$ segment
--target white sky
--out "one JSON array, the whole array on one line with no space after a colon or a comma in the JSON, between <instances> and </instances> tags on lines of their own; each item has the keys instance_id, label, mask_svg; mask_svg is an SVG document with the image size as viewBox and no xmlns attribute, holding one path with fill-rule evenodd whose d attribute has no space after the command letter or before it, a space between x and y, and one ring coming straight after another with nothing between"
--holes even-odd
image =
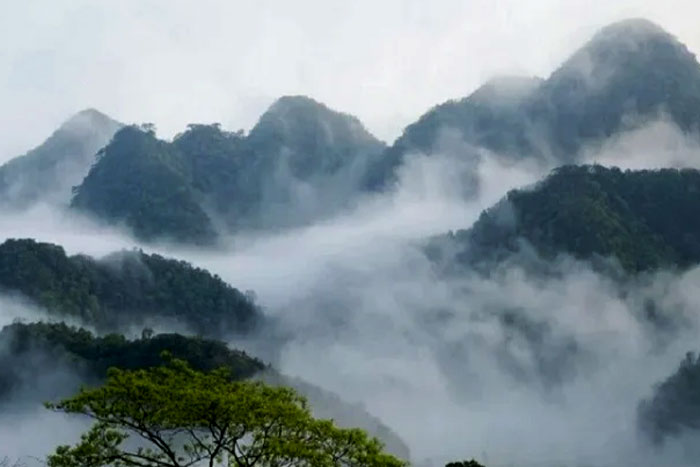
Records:
<instances>
[{"instance_id":1,"label":"white sky","mask_svg":"<svg viewBox=\"0 0 700 467\"><path fill-rule=\"evenodd\" d=\"M307 94L339 110L357 115L377 137L390 141L429 107L450 98L465 96L491 75L509 73L545 76L604 24L627 17L646 17L660 24L696 52L700 51L700 28L696 27L700 4L698 0L361 0L189 0L0 0L0 162L39 144L62 121L80 109L92 106L124 122L155 122L161 135L168 138L191 122L220 122L228 129L250 128L269 104L281 94Z\"/></svg>"}]
</instances>

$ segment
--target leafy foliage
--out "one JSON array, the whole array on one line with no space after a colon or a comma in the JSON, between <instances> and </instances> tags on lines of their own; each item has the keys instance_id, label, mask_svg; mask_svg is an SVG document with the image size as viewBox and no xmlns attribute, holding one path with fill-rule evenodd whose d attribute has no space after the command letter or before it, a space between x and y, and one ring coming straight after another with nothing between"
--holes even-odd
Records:
<instances>
[{"instance_id":1,"label":"leafy foliage","mask_svg":"<svg viewBox=\"0 0 700 467\"><path fill-rule=\"evenodd\" d=\"M635 272L667 266L686 267L700 262L700 220L695 214L700 198L700 171L689 169L679 170L675 169L628 171L598 166L564 166L554 171L551 175L531 189L513 190L496 206L484 212L470 230L456 232L449 237L450 243L457 244L457 260L468 263L503 258L520 249L524 239L546 258L561 253L568 253L578 258L586 259L596 256L617 258L626 270Z\"/></svg>"},{"instance_id":2,"label":"leafy foliage","mask_svg":"<svg viewBox=\"0 0 700 467\"><path fill-rule=\"evenodd\" d=\"M277 226L304 222L310 217L324 215L347 204L347 194L357 189L359 171L364 168L366 159L380 154L385 146L366 131L356 118L336 112L308 98L298 96L281 98L265 113L247 138L242 132L223 132L219 125L192 124L171 142L158 140L150 127L129 126L119 131L104 150L84 181L75 191L73 207L90 213L111 223L123 223L143 240L167 239L182 242L210 244L217 240L214 224L230 228ZM305 209L307 217L291 215L287 212ZM339 196L331 196L339 190L339 185L345 186Z\"/></svg>"},{"instance_id":3,"label":"leafy foliage","mask_svg":"<svg viewBox=\"0 0 700 467\"><path fill-rule=\"evenodd\" d=\"M190 174L184 160L173 145L158 140L153 133L135 126L127 126L117 132L110 144L102 150L97 161L81 185L76 189L72 204L74 208L86 211L111 222L127 224L139 238L149 240L160 238L206 244L214 240L215 232L211 221L200 205L196 194L190 184Z\"/></svg>"},{"instance_id":4,"label":"leafy foliage","mask_svg":"<svg viewBox=\"0 0 700 467\"><path fill-rule=\"evenodd\" d=\"M687 430L700 430L700 357L689 352L674 373L656 387L651 398L641 402L638 408L638 418L640 429L656 443L661 443L665 438L676 436Z\"/></svg>"},{"instance_id":5,"label":"leafy foliage","mask_svg":"<svg viewBox=\"0 0 700 467\"><path fill-rule=\"evenodd\" d=\"M211 465L246 466L258 465L323 466L400 466L405 464L382 451L381 444L358 429L339 429L330 421L313 419L303 398L290 389L269 387L255 382L232 382L226 371L199 372L191 369L184 362L176 360L169 366L136 371L111 369L105 385L95 389L83 390L74 397L48 406L63 412L87 415L96 421L92 427L75 446L61 446L47 460L50 467L89 466L190 466L206 461Z\"/></svg>"},{"instance_id":6,"label":"leafy foliage","mask_svg":"<svg viewBox=\"0 0 700 467\"><path fill-rule=\"evenodd\" d=\"M167 259L155 254L149 255L139 251L123 251L98 260L85 256L67 256L61 246L28 240L8 240L0 246L0 289L21 293L54 313L79 317L88 323L101 327L112 327L116 325L141 324L155 318L168 319L184 323L199 333L214 335L231 331L248 332L261 316L258 309L245 295L206 271L192 266L185 262Z\"/></svg>"},{"instance_id":7,"label":"leafy foliage","mask_svg":"<svg viewBox=\"0 0 700 467\"><path fill-rule=\"evenodd\" d=\"M467 461L461 461L447 463L445 467L484 467L483 465L474 460L471 460Z\"/></svg>"},{"instance_id":8,"label":"leafy foliage","mask_svg":"<svg viewBox=\"0 0 700 467\"><path fill-rule=\"evenodd\" d=\"M163 362L162 353L167 352L171 357L186 361L194 370L207 371L225 367L234 381L253 377L271 385L290 387L307 397L316 417L332 418L342 427L360 427L383 441L388 451L403 458L409 458L409 450L403 441L385 425L361 406L348 404L337 396L297 378L289 378L243 352L228 348L223 342L197 337L184 336L177 334L155 334L145 328L140 339L128 339L118 334L96 336L87 330L56 323L16 323L4 328L0 334L0 404L7 402L16 405L18 396L23 403L34 404L50 399L61 398L73 393L82 384L97 384L105 380L108 368L142 369L160 366Z\"/></svg>"},{"instance_id":9,"label":"leafy foliage","mask_svg":"<svg viewBox=\"0 0 700 467\"><path fill-rule=\"evenodd\" d=\"M56 358L60 355L65 355L77 369L82 370L88 378L101 380L105 377L109 368L134 369L150 368L162 364L162 353L166 352L175 358L184 360L196 370L207 371L219 368L227 368L234 379L242 379L251 377L266 368L264 364L241 351L231 350L223 342L196 337L189 337L178 334L161 334L153 335L146 329L141 338L130 340L120 334L108 334L104 336L96 336L84 329L69 326L64 323L33 323L29 324L15 323L2 329L0 333L7 353L15 358L31 352L46 351ZM11 380L12 368L5 368L5 373L0 379Z\"/></svg>"}]
</instances>

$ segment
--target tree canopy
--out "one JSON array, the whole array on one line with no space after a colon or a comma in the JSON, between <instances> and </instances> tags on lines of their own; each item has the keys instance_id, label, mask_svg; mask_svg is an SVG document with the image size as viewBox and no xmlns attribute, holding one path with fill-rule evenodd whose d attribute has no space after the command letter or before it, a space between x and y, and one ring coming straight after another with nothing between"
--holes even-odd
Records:
<instances>
[{"instance_id":1,"label":"tree canopy","mask_svg":"<svg viewBox=\"0 0 700 467\"><path fill-rule=\"evenodd\" d=\"M313 418L305 400L291 389L270 387L258 382L243 381L233 382L225 369L202 372L191 369L184 361L172 360L168 365L149 369L133 370L111 369L105 385L95 388L82 390L73 397L47 406L57 411L88 416L95 422L74 446L59 446L48 459L49 467L138 467L239 466L390 467L407 465L403 461L383 452L381 443L358 429L340 429L332 421Z\"/></svg>"},{"instance_id":2,"label":"tree canopy","mask_svg":"<svg viewBox=\"0 0 700 467\"><path fill-rule=\"evenodd\" d=\"M456 243L459 261L469 263L491 260L499 260L520 249L524 239L544 257L552 257L564 252L581 259L589 259L595 256L616 258L627 271L636 272L664 267L687 267L700 262L700 220L696 214L700 196L700 171L692 169L673 169L628 171L595 166L564 166L554 170L551 175L533 187L510 191L504 200L483 213L471 229L455 232L448 241Z\"/></svg>"},{"instance_id":3,"label":"tree canopy","mask_svg":"<svg viewBox=\"0 0 700 467\"><path fill-rule=\"evenodd\" d=\"M0 245L0 289L25 295L54 314L76 316L89 324L112 329L121 325L145 324L150 319L169 319L188 325L196 332L209 335L231 332L247 332L261 319L261 313L247 296L210 273L187 263L137 251L122 251L98 260L84 255L68 256L61 246L25 239L10 239Z\"/></svg>"}]
</instances>

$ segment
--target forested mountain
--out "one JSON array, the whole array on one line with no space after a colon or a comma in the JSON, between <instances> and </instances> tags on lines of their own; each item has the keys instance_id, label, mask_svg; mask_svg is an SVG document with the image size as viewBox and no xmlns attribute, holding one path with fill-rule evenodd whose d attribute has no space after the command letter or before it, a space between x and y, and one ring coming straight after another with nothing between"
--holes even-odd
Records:
<instances>
[{"instance_id":1,"label":"forested mountain","mask_svg":"<svg viewBox=\"0 0 700 467\"><path fill-rule=\"evenodd\" d=\"M301 380L286 377L244 352L228 348L223 342L196 337L189 337L177 334L154 334L146 328L141 338L130 340L119 334L109 334L101 337L83 329L60 324L38 323L27 324L15 323L0 330L0 403L6 399L19 397L24 404L38 404L70 394L83 384L96 384L105 379L108 368L135 369L156 367L163 364L163 352L167 352L171 357L186 361L194 369L206 371L224 367L229 370L234 379L261 378L268 383L293 387L307 397L316 416L334 419L340 426L359 426L386 443L388 450L405 458L409 457L408 448L387 426L360 407L348 404L335 395Z\"/></svg>"},{"instance_id":2,"label":"forested mountain","mask_svg":"<svg viewBox=\"0 0 700 467\"><path fill-rule=\"evenodd\" d=\"M599 166L563 166L533 187L510 191L503 200L483 213L471 229L458 231L432 241L430 252L448 262L455 258L458 263L469 264L504 259L531 246L543 257L551 258L560 253L567 253L578 258L615 257L626 270L635 272L665 267L685 267L700 263L700 219L697 214L700 203L700 172L693 169L675 169L627 171Z\"/></svg>"},{"instance_id":3,"label":"forested mountain","mask_svg":"<svg viewBox=\"0 0 700 467\"><path fill-rule=\"evenodd\" d=\"M187 263L137 251L122 251L97 260L84 255L68 256L60 246L28 240L8 240L0 245L0 290L21 295L45 308L55 317L74 317L102 329L114 329L123 326L146 325L157 320L163 324L183 325L198 333L209 335L222 335L228 333L246 333L252 330L261 317L260 311L247 296L206 271L192 266Z\"/></svg>"},{"instance_id":4,"label":"forested mountain","mask_svg":"<svg viewBox=\"0 0 700 467\"><path fill-rule=\"evenodd\" d=\"M136 236L143 239L151 239L161 237L177 241L187 241L195 243L211 243L216 235L210 219L201 206L191 182L192 177L186 160L174 145L157 139L153 131L135 126L127 126L118 132L108 146L99 153L97 161L81 185L77 188L72 203L73 207L115 223L122 223L131 228Z\"/></svg>"},{"instance_id":5,"label":"forested mountain","mask_svg":"<svg viewBox=\"0 0 700 467\"><path fill-rule=\"evenodd\" d=\"M129 126L118 132L112 141L100 154L96 163L76 192L72 206L110 222L126 224L140 238L146 240L161 239L208 244L215 241L216 229L269 228L301 224L332 213L346 206L358 191L368 160L379 156L385 146L366 131L355 117L336 112L306 97L282 97L264 114L248 136L222 131L218 125L191 125L171 142L158 140L149 126Z\"/></svg>"},{"instance_id":6,"label":"forested mountain","mask_svg":"<svg viewBox=\"0 0 700 467\"><path fill-rule=\"evenodd\" d=\"M694 55L682 44L658 26L646 20L634 19L616 23L604 28L545 80L527 78L502 80L490 83L466 98L436 106L407 128L369 175L368 184L372 188L382 187L393 180L395 170L407 154L414 152L428 153L446 151L461 155L472 145L492 151L499 157L515 160L528 156L555 165L579 161L580 151L584 146L598 144L614 134L637 127L664 114L684 131L695 133L700 129L700 67Z\"/></svg>"},{"instance_id":7,"label":"forested mountain","mask_svg":"<svg viewBox=\"0 0 700 467\"><path fill-rule=\"evenodd\" d=\"M94 109L87 109L75 115L64 123L41 145L22 156L17 157L0 166L0 206L15 208L23 208L39 200L48 201L66 204L70 201L72 186L79 184L88 171L98 150L108 143L114 134L122 125Z\"/></svg>"},{"instance_id":8,"label":"forested mountain","mask_svg":"<svg viewBox=\"0 0 700 467\"><path fill-rule=\"evenodd\" d=\"M692 353L688 353L675 372L655 387L651 397L641 402L638 408L638 418L639 426L643 433L656 443L661 443L667 438L682 435L686 432L697 432L700 428L700 357Z\"/></svg>"}]
</instances>

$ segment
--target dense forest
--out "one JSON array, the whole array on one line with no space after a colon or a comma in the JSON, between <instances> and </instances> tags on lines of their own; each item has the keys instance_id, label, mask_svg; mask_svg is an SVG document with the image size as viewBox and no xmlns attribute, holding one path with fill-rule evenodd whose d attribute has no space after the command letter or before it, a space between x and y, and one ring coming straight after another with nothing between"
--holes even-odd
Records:
<instances>
[{"instance_id":1,"label":"dense forest","mask_svg":"<svg viewBox=\"0 0 700 467\"><path fill-rule=\"evenodd\" d=\"M154 334L146 328L140 339L130 340L120 334L97 336L82 328L71 327L63 323L16 323L1 329L0 334L3 350L1 357L4 361L0 373L0 395L6 396L10 392L32 382L31 378L41 378L42 368L37 368L32 372L27 371L26 364L32 361L37 362L37 357L46 356L45 365L53 359L55 367L62 363L66 366L65 370L79 372L82 378L89 382L99 381L105 377L109 368L134 369L156 367L164 363L163 352L169 353L172 357L186 361L194 369L206 371L224 367L229 370L232 377L236 379L249 378L266 368L263 363L241 351L231 350L222 342L195 337L188 337L177 334Z\"/></svg>"},{"instance_id":2,"label":"dense forest","mask_svg":"<svg viewBox=\"0 0 700 467\"><path fill-rule=\"evenodd\" d=\"M533 77L501 77L488 82L466 97L439 104L414 121L390 147L373 136L358 119L303 96L285 96L272 103L249 132L224 130L220 124L191 124L169 141L158 136L154 124L123 125L94 110L83 111L62 125L44 144L0 167L0 210L15 208L14 216L39 202L59 203L68 219L88 217L118 229L120 241L181 243L196 246L186 254L221 252L225 259L251 261L240 268L262 282L268 313L252 297L198 266L134 248L99 257L67 254L61 245L11 237L0 244L0 302L50 322L17 322L0 329L0 411L18 413L86 386L90 388L49 408L71 414L92 415L124 406L152 422L184 423L195 436L202 428L200 415L225 406L244 421L261 422L246 441L268 441L268 428L292 413L299 431L283 427L297 445L278 435L276 442L305 465L400 466L403 462L384 455L379 443L359 431L346 431L313 417L333 419L338 426L359 427L383 441L388 453L410 460L409 446L369 410L376 410L433 462L443 447L430 436L449 438L450 457L469 459L474 452L461 453L462 443L506 459L546 460L572 459L590 445L606 452L581 457L580 466L662 452L670 440L696 440L700 426L700 356L690 352L671 375L651 388L652 370L616 375L617 365L668 357L692 347L697 331L696 266L700 265L700 169L625 170L583 163L605 143L661 117L692 144L700 140L700 67L694 55L671 35L646 20L627 20L604 28L545 79ZM446 155L455 172L460 195L440 199L438 232L475 204L468 194L480 191L479 174L458 170L462 162L491 159L500 166L553 171L535 184L508 191L471 226L429 239L413 225L426 221L405 206L433 209L431 167L418 174L402 169L415 153ZM48 462L55 467L115 465L113 440L125 441L100 423L74 447L59 447ZM603 425L593 419L605 404L625 406L604 444L581 433ZM180 466L177 456L142 465L139 450L128 465ZM275 366L339 390L346 400L301 378L289 377ZM145 392L161 405L145 414L138 403ZM574 442L553 454L539 452L568 436ZM233 345L277 357L270 365ZM393 192L401 175L416 176L400 189L420 193ZM353 446L361 446L353 463L339 463ZM460 460L446 467L483 467L475 460ZM127 396L107 408L103 401L126 389ZM344 252L324 256L327 239ZM540 415L544 420L531 438L529 432ZM377 462L356 461L369 451ZM573 431L559 437L549 426ZM335 222L342 211L357 214ZM157 333L152 329L176 329L179 333Z\"/></svg>"},{"instance_id":3,"label":"dense forest","mask_svg":"<svg viewBox=\"0 0 700 467\"><path fill-rule=\"evenodd\" d=\"M88 324L107 329L133 325L143 325L156 320L184 325L196 332L208 335L249 332L259 322L261 315L255 304L245 295L206 271L192 266L187 263L137 251L122 251L97 260L84 255L68 256L60 246L25 239L5 241L0 247L0 290L22 295L48 310L54 316L76 317Z\"/></svg>"},{"instance_id":4,"label":"dense forest","mask_svg":"<svg viewBox=\"0 0 700 467\"><path fill-rule=\"evenodd\" d=\"M48 399L65 396L82 384L99 384L106 376L110 368L133 370L159 367L171 359L181 360L197 371L208 371L225 368L233 380L258 379L272 386L292 387L307 398L316 416L333 419L342 426L363 428L383 441L389 451L403 458L409 458L409 449L394 432L360 406L349 404L333 394L300 379L287 377L268 365L242 351L231 349L223 342L206 338L176 334L155 334L148 328L144 329L140 338L130 339L121 334L96 335L86 329L69 326L63 323L15 323L0 330L0 409L4 400L12 400L16 403L42 403Z\"/></svg>"},{"instance_id":5,"label":"dense forest","mask_svg":"<svg viewBox=\"0 0 700 467\"><path fill-rule=\"evenodd\" d=\"M638 420L641 431L654 442L659 444L668 438L679 436L687 432L696 433L700 428L700 357L693 353L688 353L675 372L655 387L651 397L641 402L638 409Z\"/></svg>"},{"instance_id":6,"label":"dense forest","mask_svg":"<svg viewBox=\"0 0 700 467\"><path fill-rule=\"evenodd\" d=\"M551 258L563 252L581 259L596 257L614 257L627 271L636 272L666 267L686 267L700 263L700 221L696 214L700 196L700 172L692 169L678 170L674 169L629 171L599 166L564 166L553 171L547 178L530 188L513 190L498 204L482 213L471 229L458 231L433 241L429 250L436 256L444 255L447 262L453 253L458 263L468 264L505 259L529 244L544 258Z\"/></svg>"},{"instance_id":7,"label":"dense forest","mask_svg":"<svg viewBox=\"0 0 700 467\"><path fill-rule=\"evenodd\" d=\"M409 154L419 152L427 154L457 151L470 158L475 148L488 149L491 157L499 157L512 161L527 157L550 164L574 163L580 161L581 149L593 146L622 131L636 127L662 115L667 116L683 130L688 132L700 130L700 69L696 58L681 42L655 24L640 18L618 22L604 28L566 61L546 80L513 77L491 81L468 97L443 103L431 109L407 128L368 175L371 188L383 187L395 180L395 171Z\"/></svg>"},{"instance_id":8,"label":"dense forest","mask_svg":"<svg viewBox=\"0 0 700 467\"><path fill-rule=\"evenodd\" d=\"M72 206L111 223L124 224L143 240L161 239L210 245L216 241L217 227L224 232L229 229L276 227L300 224L314 218L332 213L347 205L349 197L358 189L363 169L371 158L379 156L384 145L367 132L355 117L336 112L307 97L282 97L271 106L248 135L223 131L219 125L192 124L171 142L157 139L150 125L124 127L99 154L96 162L83 182L75 190Z\"/></svg>"}]
</instances>

